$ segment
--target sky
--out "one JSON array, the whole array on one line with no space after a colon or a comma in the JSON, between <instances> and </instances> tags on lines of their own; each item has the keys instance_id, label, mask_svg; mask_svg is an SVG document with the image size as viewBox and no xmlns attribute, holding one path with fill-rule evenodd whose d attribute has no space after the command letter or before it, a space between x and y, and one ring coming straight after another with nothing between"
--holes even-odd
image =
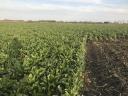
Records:
<instances>
[{"instance_id":1,"label":"sky","mask_svg":"<svg viewBox=\"0 0 128 96\"><path fill-rule=\"evenodd\" d=\"M128 21L128 0L0 0L0 19L8 19L33 20L50 20L67 21Z\"/></svg>"}]
</instances>

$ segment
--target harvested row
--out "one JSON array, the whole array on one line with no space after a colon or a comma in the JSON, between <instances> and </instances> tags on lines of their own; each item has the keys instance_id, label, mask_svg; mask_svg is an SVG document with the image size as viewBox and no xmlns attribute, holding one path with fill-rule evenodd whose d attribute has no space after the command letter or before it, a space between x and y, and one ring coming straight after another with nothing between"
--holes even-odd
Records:
<instances>
[{"instance_id":1,"label":"harvested row","mask_svg":"<svg viewBox=\"0 0 128 96\"><path fill-rule=\"evenodd\" d=\"M128 94L128 44L127 40L119 40L115 41L111 41L105 42L101 41L97 42L89 42L87 45L87 62L85 76L85 86L84 95L87 96L127 96Z\"/></svg>"}]
</instances>

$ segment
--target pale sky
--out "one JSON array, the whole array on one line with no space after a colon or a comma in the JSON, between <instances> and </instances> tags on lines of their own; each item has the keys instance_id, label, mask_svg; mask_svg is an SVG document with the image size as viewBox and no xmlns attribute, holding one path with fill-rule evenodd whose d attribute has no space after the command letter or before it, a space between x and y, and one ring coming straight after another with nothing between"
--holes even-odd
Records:
<instances>
[{"instance_id":1,"label":"pale sky","mask_svg":"<svg viewBox=\"0 0 128 96\"><path fill-rule=\"evenodd\" d=\"M73 21L116 21L120 20L124 21L128 21L128 0L0 0L0 19L13 19L32 20L56 20Z\"/></svg>"}]
</instances>

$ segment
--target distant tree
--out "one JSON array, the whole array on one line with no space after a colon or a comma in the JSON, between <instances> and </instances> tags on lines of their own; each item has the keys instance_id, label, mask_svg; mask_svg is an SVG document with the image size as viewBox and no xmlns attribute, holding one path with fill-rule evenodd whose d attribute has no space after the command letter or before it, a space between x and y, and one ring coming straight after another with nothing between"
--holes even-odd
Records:
<instances>
[{"instance_id":1,"label":"distant tree","mask_svg":"<svg viewBox=\"0 0 128 96\"><path fill-rule=\"evenodd\" d=\"M109 24L111 22L105 21L104 24Z\"/></svg>"}]
</instances>

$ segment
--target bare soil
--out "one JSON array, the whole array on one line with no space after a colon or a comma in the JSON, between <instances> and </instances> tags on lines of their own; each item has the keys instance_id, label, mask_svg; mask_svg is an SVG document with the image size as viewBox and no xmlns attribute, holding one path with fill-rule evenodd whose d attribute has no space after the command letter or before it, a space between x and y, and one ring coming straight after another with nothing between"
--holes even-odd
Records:
<instances>
[{"instance_id":1,"label":"bare soil","mask_svg":"<svg viewBox=\"0 0 128 96\"><path fill-rule=\"evenodd\" d=\"M128 96L128 40L118 40L116 41L106 41L92 42L88 42L87 45L87 63L85 75L85 84L84 93L83 91L84 96Z\"/></svg>"}]
</instances>

